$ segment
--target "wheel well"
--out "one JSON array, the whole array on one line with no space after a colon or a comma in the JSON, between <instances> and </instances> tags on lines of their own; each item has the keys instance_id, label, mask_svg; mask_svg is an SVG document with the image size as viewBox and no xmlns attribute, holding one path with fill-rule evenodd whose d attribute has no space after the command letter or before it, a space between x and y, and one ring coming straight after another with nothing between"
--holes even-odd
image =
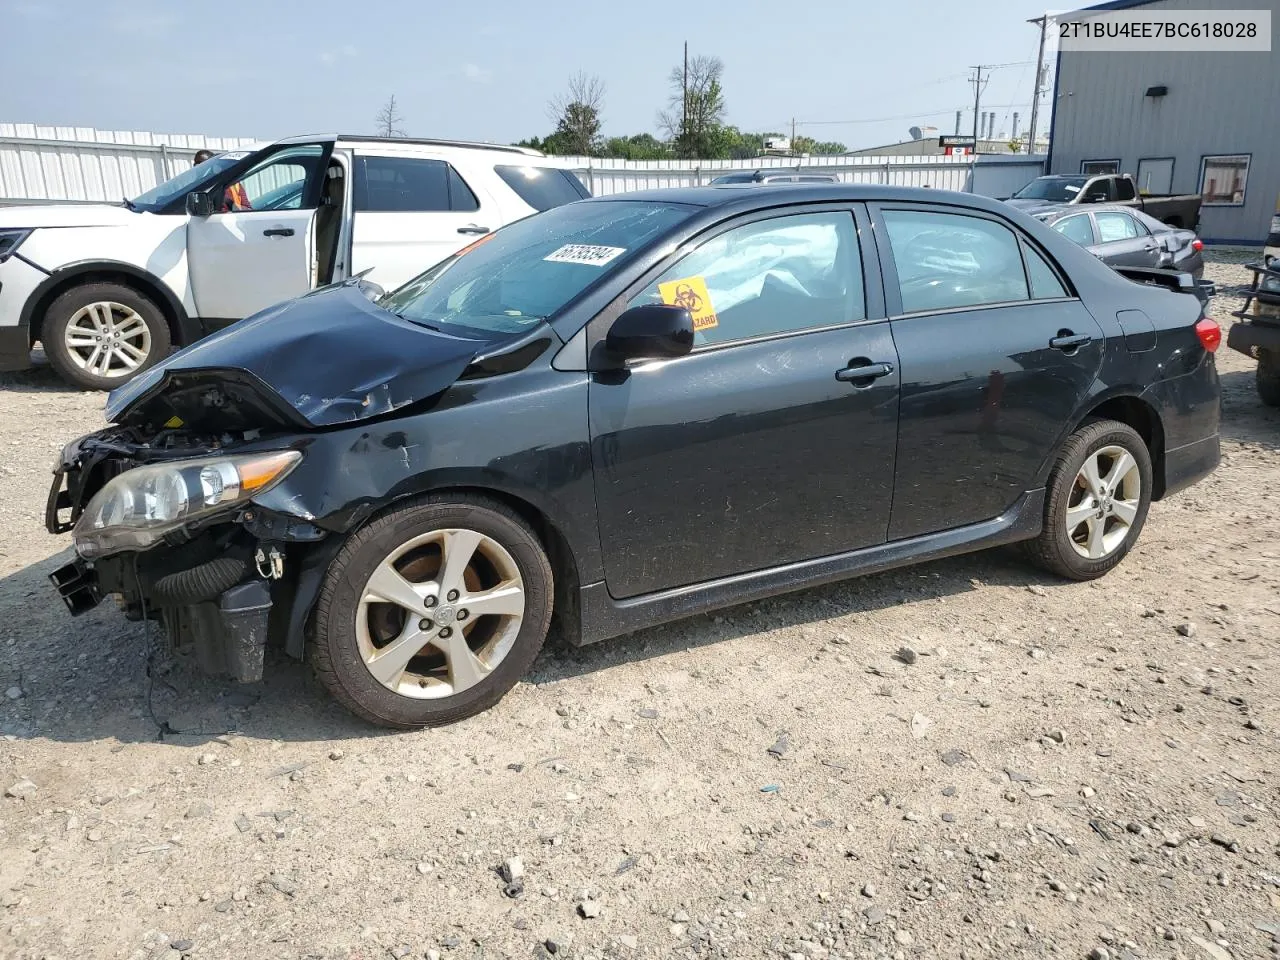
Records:
<instances>
[{"instance_id":1,"label":"wheel well","mask_svg":"<svg viewBox=\"0 0 1280 960\"><path fill-rule=\"evenodd\" d=\"M1164 495L1164 439L1163 428L1158 414L1153 408L1141 399L1131 396L1123 396L1109 399L1090 410L1085 419L1106 419L1118 421L1131 427L1141 436L1148 449L1152 461L1154 490L1153 499L1159 500Z\"/></svg>"},{"instance_id":2,"label":"wheel well","mask_svg":"<svg viewBox=\"0 0 1280 960\"><path fill-rule=\"evenodd\" d=\"M176 345L182 343L183 333L179 318L164 293L156 284L129 273L104 268L99 270L77 272L53 284L41 293L39 300L32 306L29 337L32 345L41 338L44 319L48 309L59 296L77 286L95 283L115 283L127 287L151 300L161 312L169 328L172 343Z\"/></svg>"}]
</instances>

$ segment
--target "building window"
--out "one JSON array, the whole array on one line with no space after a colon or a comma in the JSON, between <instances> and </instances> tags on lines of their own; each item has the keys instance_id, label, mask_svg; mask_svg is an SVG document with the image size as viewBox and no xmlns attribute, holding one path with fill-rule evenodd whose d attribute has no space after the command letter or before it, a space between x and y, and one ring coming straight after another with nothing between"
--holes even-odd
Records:
<instances>
[{"instance_id":1,"label":"building window","mask_svg":"<svg viewBox=\"0 0 1280 960\"><path fill-rule=\"evenodd\" d=\"M1111 175L1119 172L1120 160L1086 160L1081 163L1081 174L1087 176Z\"/></svg>"},{"instance_id":2,"label":"building window","mask_svg":"<svg viewBox=\"0 0 1280 960\"><path fill-rule=\"evenodd\" d=\"M1223 156L1207 156L1202 159L1200 190L1204 206L1242 206L1244 202L1250 155L1225 155Z\"/></svg>"}]
</instances>

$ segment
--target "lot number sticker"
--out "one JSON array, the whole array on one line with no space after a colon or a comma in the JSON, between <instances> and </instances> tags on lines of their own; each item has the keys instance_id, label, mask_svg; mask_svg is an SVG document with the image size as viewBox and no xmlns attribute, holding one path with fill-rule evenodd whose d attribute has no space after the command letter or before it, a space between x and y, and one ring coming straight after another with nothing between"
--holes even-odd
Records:
<instances>
[{"instance_id":1,"label":"lot number sticker","mask_svg":"<svg viewBox=\"0 0 1280 960\"><path fill-rule=\"evenodd\" d=\"M659 283L659 292L664 303L683 307L689 310L695 331L702 331L718 326L718 319L704 278L699 276Z\"/></svg>"},{"instance_id":2,"label":"lot number sticker","mask_svg":"<svg viewBox=\"0 0 1280 960\"><path fill-rule=\"evenodd\" d=\"M603 266L627 251L625 248L585 244L566 244L545 257L544 261L551 262L570 263L597 266Z\"/></svg>"}]
</instances>

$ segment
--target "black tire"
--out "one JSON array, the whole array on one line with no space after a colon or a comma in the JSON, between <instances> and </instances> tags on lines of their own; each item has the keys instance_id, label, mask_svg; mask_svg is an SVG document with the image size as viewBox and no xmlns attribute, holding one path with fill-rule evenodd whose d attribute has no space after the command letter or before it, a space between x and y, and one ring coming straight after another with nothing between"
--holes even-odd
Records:
<instances>
[{"instance_id":1,"label":"black tire","mask_svg":"<svg viewBox=\"0 0 1280 960\"><path fill-rule=\"evenodd\" d=\"M350 536L330 565L317 602L309 650L316 674L333 696L353 713L377 725L398 729L409 729L453 723L491 708L524 676L542 648L550 625L553 603L553 572L541 543L522 518L502 504L479 497L456 495L418 499L380 516ZM513 558L523 584L525 603L523 619L513 645L494 669L477 684L454 694L433 699L418 699L395 692L374 677L362 657L356 633L360 599L372 572L399 547L422 535L445 529L469 529L494 540Z\"/></svg>"},{"instance_id":2,"label":"black tire","mask_svg":"<svg viewBox=\"0 0 1280 960\"><path fill-rule=\"evenodd\" d=\"M1027 553L1038 565L1064 578L1080 581L1095 579L1104 575L1123 560L1141 533L1150 505L1153 486L1153 471L1149 451L1141 436L1128 425L1112 420L1089 421L1067 439L1059 453L1049 478L1043 530L1039 536L1026 544ZM1121 447L1134 458L1139 472L1141 487L1135 517L1124 540L1105 556L1095 560L1081 555L1073 544L1066 514L1067 509L1077 491L1077 477L1088 458L1107 447Z\"/></svg>"},{"instance_id":3,"label":"black tire","mask_svg":"<svg viewBox=\"0 0 1280 960\"><path fill-rule=\"evenodd\" d=\"M139 373L168 356L171 346L170 330L163 312L151 299L130 287L114 283L88 283L71 288L57 297L46 312L41 328L41 340L50 363L65 381L85 389L96 390L111 390L127 382ZM120 369L119 375L103 376L91 372L75 360L66 342L66 330L78 311L94 303L116 304L136 313L146 325L149 345L145 358L132 370Z\"/></svg>"},{"instance_id":4,"label":"black tire","mask_svg":"<svg viewBox=\"0 0 1280 960\"><path fill-rule=\"evenodd\" d=\"M1258 363L1256 371L1256 384L1259 397L1265 405L1272 407L1280 407L1280 352L1261 348L1258 353Z\"/></svg>"}]
</instances>

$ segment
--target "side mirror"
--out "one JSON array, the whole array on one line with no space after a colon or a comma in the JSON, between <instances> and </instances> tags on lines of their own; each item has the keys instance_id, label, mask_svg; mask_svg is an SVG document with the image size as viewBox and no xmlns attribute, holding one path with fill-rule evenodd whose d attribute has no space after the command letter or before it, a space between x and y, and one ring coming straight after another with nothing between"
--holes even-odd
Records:
<instances>
[{"instance_id":1,"label":"side mirror","mask_svg":"<svg viewBox=\"0 0 1280 960\"><path fill-rule=\"evenodd\" d=\"M197 191L186 195L186 212L193 217L207 217L217 212L216 206L212 192L208 191L203 192Z\"/></svg>"},{"instance_id":2,"label":"side mirror","mask_svg":"<svg viewBox=\"0 0 1280 960\"><path fill-rule=\"evenodd\" d=\"M683 307L664 304L645 304L628 309L616 319L606 335L605 348L611 356L624 364L629 361L673 358L686 355L691 351L694 341L693 321L689 310Z\"/></svg>"}]
</instances>

